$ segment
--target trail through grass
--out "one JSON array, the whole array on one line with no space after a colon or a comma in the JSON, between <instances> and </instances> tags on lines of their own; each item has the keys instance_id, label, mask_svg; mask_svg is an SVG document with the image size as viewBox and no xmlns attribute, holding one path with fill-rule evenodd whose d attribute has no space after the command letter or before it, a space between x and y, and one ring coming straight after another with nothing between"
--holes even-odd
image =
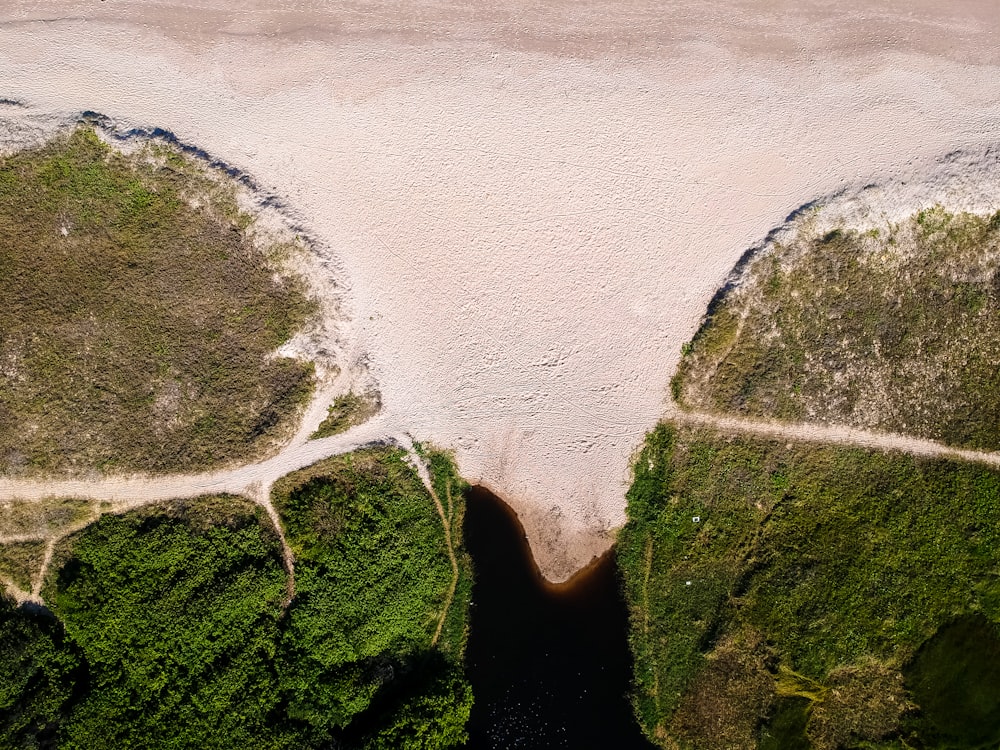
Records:
<instances>
[{"instance_id":1,"label":"trail through grass","mask_svg":"<svg viewBox=\"0 0 1000 750\"><path fill-rule=\"evenodd\" d=\"M889 229L861 232L847 228L818 233L803 219L794 238L774 245L754 260L741 282L718 302L689 346L673 381L674 398L688 408L760 419L847 425L869 430L904 434L985 451L1000 448L1000 215L953 214L935 207L917 213Z\"/></svg>"}]
</instances>

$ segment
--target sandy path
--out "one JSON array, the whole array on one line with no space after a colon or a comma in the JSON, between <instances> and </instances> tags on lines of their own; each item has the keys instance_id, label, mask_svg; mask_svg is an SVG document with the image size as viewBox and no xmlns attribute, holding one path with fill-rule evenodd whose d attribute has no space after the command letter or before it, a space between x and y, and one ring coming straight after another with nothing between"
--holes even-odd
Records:
<instances>
[{"instance_id":1,"label":"sandy path","mask_svg":"<svg viewBox=\"0 0 1000 750\"><path fill-rule=\"evenodd\" d=\"M227 471L191 475L117 477L98 480L49 481L0 479L0 500L40 500L48 498L70 497L111 502L113 512L160 501L221 493L244 495L261 503L271 485L282 476L328 457L352 451L374 443L393 443L404 447L413 445L408 433L386 430L385 418L376 418L343 434L290 447L266 461ZM872 432L851 427L753 420L684 410L671 406L665 418L692 424L711 426L722 430L791 440L860 447L872 450L894 451L917 456L945 458L1000 466L1000 453L957 448L933 441L900 434ZM442 519L446 521L446 514L426 475L426 468L417 462L418 471L432 495ZM0 542L27 541L45 537L31 534L1 538Z\"/></svg>"},{"instance_id":2,"label":"sandy path","mask_svg":"<svg viewBox=\"0 0 1000 750\"><path fill-rule=\"evenodd\" d=\"M286 474L330 456L352 451L375 442L401 442L407 438L403 433L387 428L387 418L377 417L372 420L345 433L318 440L292 445L270 459L231 470L185 475L172 475L161 477L137 475L103 479L55 481L0 479L0 498L32 500L56 497L87 498L113 502L116 508L134 507L151 502L209 494L228 493L243 495L258 500L275 480Z\"/></svg>"},{"instance_id":3,"label":"sandy path","mask_svg":"<svg viewBox=\"0 0 1000 750\"><path fill-rule=\"evenodd\" d=\"M231 493L247 496L265 508L280 538L285 566L289 574L288 602L294 595L294 559L283 533L278 516L269 498L271 484L281 476L331 456L349 452L377 442L397 444L406 449L410 460L430 494L443 526L453 575L446 602L433 641L438 639L458 581L459 572L450 531L450 508L446 511L434 488L426 466L414 450L411 435L387 431L385 415L340 435L290 446L269 460L228 471L205 474L180 475L160 478L140 476L89 481L64 481L0 480L0 500L39 500L56 497L72 497L111 502L107 512L119 512L155 502L214 493ZM760 421L684 410L672 404L666 418L689 424L710 426L728 432L753 434L764 437L848 446L920 456L975 462L1000 468L1000 453L957 448L933 441L900 434L872 432L845 426ZM14 535L0 538L0 544L25 541L48 540L45 558L36 585L28 598L36 599L56 541L94 521L96 515L91 518L61 531L56 535L34 534Z\"/></svg>"},{"instance_id":4,"label":"sandy path","mask_svg":"<svg viewBox=\"0 0 1000 750\"><path fill-rule=\"evenodd\" d=\"M773 0L532 2L249 0L237 4L218 0L11 0L0 7L0 97L23 105L0 104L0 118L45 128L90 109L110 116L121 126L162 127L250 174L284 201L347 280L343 358L367 363L383 397L385 429L367 435L410 433L419 440L455 449L462 475L495 491L519 512L543 573L558 582L609 546L622 522L631 455L664 411L667 380L712 295L742 253L804 202L853 186L917 181L956 148L981 159L1000 138L1000 19L995 0L843 2ZM320 456L331 445L295 447L280 460L222 474L102 485L0 486L1 493L101 492L122 499L147 490L167 495L243 490ZM921 202L949 201L949 186L932 181Z\"/></svg>"},{"instance_id":5,"label":"sandy path","mask_svg":"<svg viewBox=\"0 0 1000 750\"><path fill-rule=\"evenodd\" d=\"M992 467L1000 467L1000 452L982 451L952 447L935 441L899 434L874 432L841 425L822 425L806 423L783 423L771 421L758 421L735 417L687 411L674 406L669 411L668 418L684 423L709 426L728 432L747 433L764 437L855 447L888 452L896 452L917 456L982 463Z\"/></svg>"}]
</instances>

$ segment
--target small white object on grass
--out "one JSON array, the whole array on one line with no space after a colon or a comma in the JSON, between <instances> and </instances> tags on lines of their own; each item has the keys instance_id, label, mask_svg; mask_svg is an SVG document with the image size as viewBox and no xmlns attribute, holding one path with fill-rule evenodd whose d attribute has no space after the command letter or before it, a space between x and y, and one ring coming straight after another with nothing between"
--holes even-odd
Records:
<instances>
[{"instance_id":1,"label":"small white object on grass","mask_svg":"<svg viewBox=\"0 0 1000 750\"><path fill-rule=\"evenodd\" d=\"M692 518L692 522L697 524L698 523L701 521L700 516L693 516Z\"/></svg>"}]
</instances>

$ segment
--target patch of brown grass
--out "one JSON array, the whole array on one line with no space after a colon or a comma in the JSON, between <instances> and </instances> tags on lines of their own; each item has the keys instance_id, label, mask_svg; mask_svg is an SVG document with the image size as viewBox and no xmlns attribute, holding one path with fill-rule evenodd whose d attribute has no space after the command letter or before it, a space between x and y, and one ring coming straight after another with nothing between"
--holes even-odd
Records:
<instances>
[{"instance_id":1,"label":"patch of brown grass","mask_svg":"<svg viewBox=\"0 0 1000 750\"><path fill-rule=\"evenodd\" d=\"M864 663L841 667L833 671L827 679L828 687L822 700L814 703L806 731L814 750L836 750L843 747L853 747L864 741L876 741L895 733L904 714L916 707L908 700L903 683L903 674L873 659Z\"/></svg>"},{"instance_id":2,"label":"patch of brown grass","mask_svg":"<svg viewBox=\"0 0 1000 750\"><path fill-rule=\"evenodd\" d=\"M34 579L38 574L45 556L46 542L42 541L31 541L29 542L19 542L0 545L0 580L8 580L23 591L30 592L33 586Z\"/></svg>"},{"instance_id":3,"label":"patch of brown grass","mask_svg":"<svg viewBox=\"0 0 1000 750\"><path fill-rule=\"evenodd\" d=\"M757 730L762 718L769 713L775 697L775 682L770 670L773 656L759 634L745 630L728 637L706 656L704 666L694 679L686 692L673 721L673 733L695 747L707 750L754 750L757 746Z\"/></svg>"},{"instance_id":4,"label":"patch of brown grass","mask_svg":"<svg viewBox=\"0 0 1000 750\"><path fill-rule=\"evenodd\" d=\"M93 511L93 503L87 500L72 498L55 498L36 501L14 500L0 502L0 536L37 535L41 537L51 535L86 519Z\"/></svg>"}]
</instances>

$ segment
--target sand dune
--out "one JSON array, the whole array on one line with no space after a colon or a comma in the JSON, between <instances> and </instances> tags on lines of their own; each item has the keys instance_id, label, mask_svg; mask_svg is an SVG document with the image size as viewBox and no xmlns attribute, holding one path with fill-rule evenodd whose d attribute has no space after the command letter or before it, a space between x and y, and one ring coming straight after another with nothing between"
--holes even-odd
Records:
<instances>
[{"instance_id":1,"label":"sand dune","mask_svg":"<svg viewBox=\"0 0 1000 750\"><path fill-rule=\"evenodd\" d=\"M0 7L0 101L0 116L15 124L9 138L22 139L91 110L112 118L118 127L162 127L246 172L285 201L345 281L347 325L339 351L345 363L366 364L381 388L387 425L456 450L463 474L492 488L520 513L545 574L560 581L607 546L623 517L629 458L666 407L667 382L710 297L742 253L801 204L848 188L926 180L955 149L987 162L1000 137L1000 17L995 0L943 3L699 2L389 3L251 2L139 0L50 2L15 0ZM960 183L920 194L948 197Z\"/></svg>"}]
</instances>

